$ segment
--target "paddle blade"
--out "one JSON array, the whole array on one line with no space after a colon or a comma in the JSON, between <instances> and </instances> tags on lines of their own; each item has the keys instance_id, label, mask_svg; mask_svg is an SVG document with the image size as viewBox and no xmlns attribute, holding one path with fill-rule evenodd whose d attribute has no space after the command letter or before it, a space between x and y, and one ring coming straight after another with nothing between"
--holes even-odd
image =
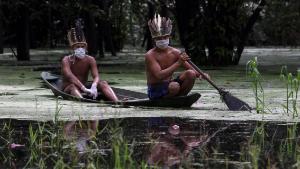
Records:
<instances>
[{"instance_id":1,"label":"paddle blade","mask_svg":"<svg viewBox=\"0 0 300 169\"><path fill-rule=\"evenodd\" d=\"M248 104L241 100L233 96L228 92L222 92L221 95L223 100L229 109L229 110L236 111L250 111L252 109Z\"/></svg>"}]
</instances>

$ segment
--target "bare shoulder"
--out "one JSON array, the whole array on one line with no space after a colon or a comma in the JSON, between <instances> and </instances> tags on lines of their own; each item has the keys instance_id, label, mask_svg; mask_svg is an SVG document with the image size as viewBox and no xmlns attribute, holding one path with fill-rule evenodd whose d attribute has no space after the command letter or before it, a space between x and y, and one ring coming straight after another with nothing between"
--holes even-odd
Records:
<instances>
[{"instance_id":1,"label":"bare shoulder","mask_svg":"<svg viewBox=\"0 0 300 169\"><path fill-rule=\"evenodd\" d=\"M94 60L96 59L92 56L88 55L86 55L89 60Z\"/></svg>"},{"instance_id":2,"label":"bare shoulder","mask_svg":"<svg viewBox=\"0 0 300 169\"><path fill-rule=\"evenodd\" d=\"M63 62L61 63L65 63L69 61L70 55L66 55L68 56L64 56L61 61Z\"/></svg>"},{"instance_id":3,"label":"bare shoulder","mask_svg":"<svg viewBox=\"0 0 300 169\"><path fill-rule=\"evenodd\" d=\"M180 50L173 47L169 47L170 51L175 55L178 55L182 52Z\"/></svg>"},{"instance_id":4,"label":"bare shoulder","mask_svg":"<svg viewBox=\"0 0 300 169\"><path fill-rule=\"evenodd\" d=\"M149 56L153 55L154 51L154 49L150 49L145 55L146 57Z\"/></svg>"},{"instance_id":5,"label":"bare shoulder","mask_svg":"<svg viewBox=\"0 0 300 169\"><path fill-rule=\"evenodd\" d=\"M89 63L96 63L96 59L93 57L89 55L86 56L86 57Z\"/></svg>"},{"instance_id":6,"label":"bare shoulder","mask_svg":"<svg viewBox=\"0 0 300 169\"><path fill-rule=\"evenodd\" d=\"M150 49L145 55L145 58L146 60L151 59L155 52L154 53L154 49Z\"/></svg>"}]
</instances>

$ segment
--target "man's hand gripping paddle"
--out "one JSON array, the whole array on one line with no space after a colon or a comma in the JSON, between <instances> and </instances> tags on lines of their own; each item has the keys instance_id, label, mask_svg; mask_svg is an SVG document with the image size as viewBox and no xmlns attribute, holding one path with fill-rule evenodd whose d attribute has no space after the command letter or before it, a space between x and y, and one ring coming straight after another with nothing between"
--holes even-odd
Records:
<instances>
[{"instance_id":1,"label":"man's hand gripping paddle","mask_svg":"<svg viewBox=\"0 0 300 169\"><path fill-rule=\"evenodd\" d=\"M248 104L241 100L235 97L229 93L229 92L222 89L217 86L209 79L203 71L194 64L191 60L187 60L187 61L202 77L204 79L210 83L219 93L222 99L225 103L229 109L229 110L236 111L248 111L252 109Z\"/></svg>"}]
</instances>

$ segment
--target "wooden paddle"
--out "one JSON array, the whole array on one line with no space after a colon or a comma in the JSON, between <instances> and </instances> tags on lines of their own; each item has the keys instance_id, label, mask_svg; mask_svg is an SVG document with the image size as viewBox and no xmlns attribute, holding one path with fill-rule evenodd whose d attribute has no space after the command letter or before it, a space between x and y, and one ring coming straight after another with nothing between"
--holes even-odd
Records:
<instances>
[{"instance_id":1,"label":"wooden paddle","mask_svg":"<svg viewBox=\"0 0 300 169\"><path fill-rule=\"evenodd\" d=\"M218 90L219 94L220 94L222 99L225 103L229 109L230 110L236 111L243 110L250 110L252 109L248 104L241 100L233 96L227 91L225 91L217 86L208 78L207 77L202 70L195 65L191 60L186 61L199 73L201 74L202 78L209 82L214 88Z\"/></svg>"}]
</instances>

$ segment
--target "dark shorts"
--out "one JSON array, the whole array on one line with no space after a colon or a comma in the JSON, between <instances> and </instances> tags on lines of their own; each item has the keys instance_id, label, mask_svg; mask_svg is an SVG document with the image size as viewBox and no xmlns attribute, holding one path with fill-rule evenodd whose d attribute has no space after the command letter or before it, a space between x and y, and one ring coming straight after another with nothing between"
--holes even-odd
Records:
<instances>
[{"instance_id":1,"label":"dark shorts","mask_svg":"<svg viewBox=\"0 0 300 169\"><path fill-rule=\"evenodd\" d=\"M168 82L165 82L156 84L148 85L148 96L150 100L157 99L161 98L167 95L168 93L168 87L170 82L175 82L179 83L180 87L182 85L183 81L179 79L179 76L176 77L176 78Z\"/></svg>"},{"instance_id":2,"label":"dark shorts","mask_svg":"<svg viewBox=\"0 0 300 169\"><path fill-rule=\"evenodd\" d=\"M157 84L149 85L148 86L148 96L150 100L157 99L161 98L167 95L168 93L168 88L169 82L166 82Z\"/></svg>"},{"instance_id":3,"label":"dark shorts","mask_svg":"<svg viewBox=\"0 0 300 169\"><path fill-rule=\"evenodd\" d=\"M170 81L172 82L176 82L179 83L180 87L181 86L183 82L180 78L180 76L178 76L174 79Z\"/></svg>"}]
</instances>

